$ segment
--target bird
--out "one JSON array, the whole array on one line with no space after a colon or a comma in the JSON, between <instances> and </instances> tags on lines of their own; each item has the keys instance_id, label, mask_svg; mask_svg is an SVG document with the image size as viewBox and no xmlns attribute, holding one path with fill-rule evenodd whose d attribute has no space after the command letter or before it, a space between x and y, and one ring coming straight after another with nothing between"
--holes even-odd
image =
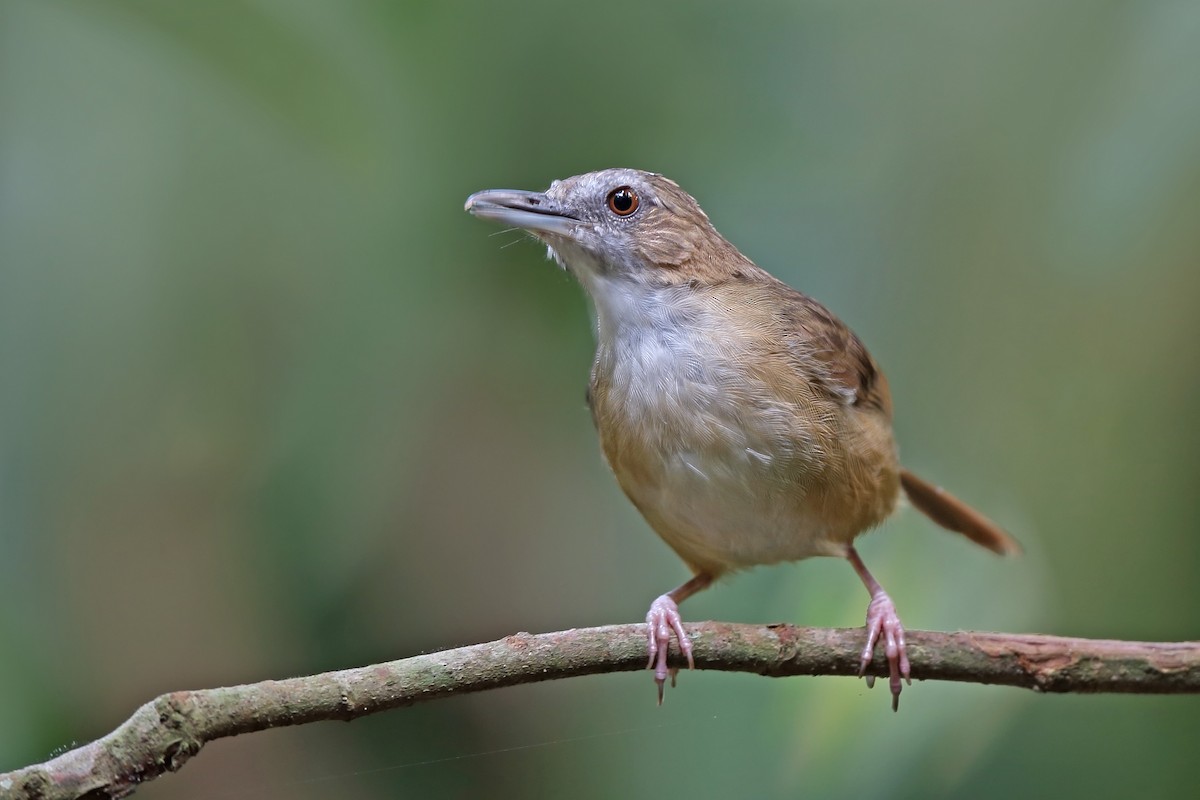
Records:
<instances>
[{"instance_id":1,"label":"bird","mask_svg":"<svg viewBox=\"0 0 1200 800\"><path fill-rule=\"evenodd\" d=\"M554 181L545 192L498 189L475 192L464 206L475 217L524 231L547 246L547 255L580 283L594 308L596 350L586 395L603 455L622 490L649 525L691 570L692 578L653 600L646 617L648 658L662 700L673 636L689 668L694 668L693 648L683 626L678 604L722 577L748 568L821 556L846 558L870 594L858 676L864 677L879 642L884 645L893 710L897 710L903 681L912 681L903 625L892 599L866 567L854 541L890 517L902 497L937 523L1000 555L1020 552L1016 540L980 512L900 466L892 425L892 402L886 377L859 338L826 307L757 266L716 230L695 199L663 174L616 167Z\"/></svg>"}]
</instances>

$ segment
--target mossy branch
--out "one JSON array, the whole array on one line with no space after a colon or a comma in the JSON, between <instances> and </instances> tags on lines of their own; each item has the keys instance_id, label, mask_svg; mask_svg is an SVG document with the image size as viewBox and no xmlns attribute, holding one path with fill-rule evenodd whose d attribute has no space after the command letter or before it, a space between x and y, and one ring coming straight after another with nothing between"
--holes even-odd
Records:
<instances>
[{"instance_id":1,"label":"mossy branch","mask_svg":"<svg viewBox=\"0 0 1200 800\"><path fill-rule=\"evenodd\" d=\"M44 762L0 775L0 798L118 798L166 772L178 770L209 741L255 731L324 720L345 720L447 696L573 676L645 669L646 626L620 625L533 635L524 632L493 642L452 649L359 668L231 687L169 693L144 705L110 735ZM1016 686L1045 692L1200 693L1200 642L1154 643L1081 639L1049 636L969 632L947 633L912 631L907 636L913 678ZM817 629L783 625L761 626L706 622L685 626L694 644L696 668L755 673L775 677L803 675L856 675L863 638L862 629ZM886 661L880 653L868 672L887 675Z\"/></svg>"}]
</instances>

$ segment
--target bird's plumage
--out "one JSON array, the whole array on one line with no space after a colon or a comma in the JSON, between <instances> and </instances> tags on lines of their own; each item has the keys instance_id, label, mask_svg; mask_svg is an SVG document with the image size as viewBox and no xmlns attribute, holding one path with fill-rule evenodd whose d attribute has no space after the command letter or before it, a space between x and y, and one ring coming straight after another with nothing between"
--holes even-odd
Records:
<instances>
[{"instance_id":1,"label":"bird's plumage","mask_svg":"<svg viewBox=\"0 0 1200 800\"><path fill-rule=\"evenodd\" d=\"M588 395L602 450L622 489L657 533L692 569L696 578L651 604L650 650L660 688L666 673L665 649L673 631L690 659L676 604L727 571L819 555L848 557L872 593L864 666L881 631L896 647L888 647L893 696L898 698L901 675L908 675L902 628L891 601L866 570L853 547L853 540L891 515L903 489L915 506L935 521L997 552L1016 552L1016 542L977 511L900 467L891 427L892 403L886 378L859 338L828 309L762 270L717 232L695 200L675 183L657 174L616 168L555 181L545 193L498 190L473 194L466 207L479 216L524 228L546 243L553 258L581 282L596 312L597 346Z\"/></svg>"},{"instance_id":2,"label":"bird's plumage","mask_svg":"<svg viewBox=\"0 0 1200 800\"><path fill-rule=\"evenodd\" d=\"M603 451L621 487L660 536L696 571L718 575L733 569L818 555L842 556L855 536L883 520L894 508L899 489L898 466L886 411L886 386L876 383L869 394L849 385L818 342L793 327L793 315L777 303L778 288L717 285L658 288L639 314L671 316L673 324L614 325L602 331L591 379L592 408ZM596 303L618 302L606 293ZM660 293L684 295L670 299L656 296ZM777 369L780 358L789 366Z\"/></svg>"}]
</instances>

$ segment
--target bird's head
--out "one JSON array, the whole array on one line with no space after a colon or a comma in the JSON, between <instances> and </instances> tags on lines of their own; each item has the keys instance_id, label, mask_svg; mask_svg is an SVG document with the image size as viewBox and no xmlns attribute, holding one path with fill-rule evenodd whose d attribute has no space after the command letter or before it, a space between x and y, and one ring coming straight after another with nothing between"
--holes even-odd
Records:
<instances>
[{"instance_id":1,"label":"bird's head","mask_svg":"<svg viewBox=\"0 0 1200 800\"><path fill-rule=\"evenodd\" d=\"M649 286L726 280L756 268L715 230L693 197L669 179L654 173L621 168L592 172L553 182L547 191L488 190L475 193L467 200L465 209L476 216L527 231L547 244L551 256L587 286L596 278L625 281Z\"/></svg>"}]
</instances>

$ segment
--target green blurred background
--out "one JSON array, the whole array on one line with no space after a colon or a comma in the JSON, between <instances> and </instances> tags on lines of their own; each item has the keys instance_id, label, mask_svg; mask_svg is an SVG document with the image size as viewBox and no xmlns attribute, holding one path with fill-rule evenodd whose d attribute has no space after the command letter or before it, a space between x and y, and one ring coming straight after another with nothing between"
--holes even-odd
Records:
<instances>
[{"instance_id":1,"label":"green blurred background","mask_svg":"<svg viewBox=\"0 0 1200 800\"><path fill-rule=\"evenodd\" d=\"M0 13L0 771L102 735L155 694L353 666L511 634L639 620L652 597L687 577L683 566L648 530L603 468L583 397L593 342L583 293L533 245L462 213L464 197L481 187L543 188L551 179L618 164L664 172L697 196L721 231L761 265L825 302L858 331L890 374L905 461L1001 520L1027 545L1025 558L1002 562L907 511L860 547L911 628L1010 630L1135 639L1198 639L1200 322L1200 4L1180 2L563 3L7 0ZM1017 796L1029 793L1162 796L1193 786L1200 711L1197 698L1043 697L1013 689L929 683L906 690L902 714L857 681L692 673L656 708L650 675L622 674L510 689L398 711L346 725L320 724L221 741L140 793L147 798L498 796ZM743 574L688 602L685 618L859 626L868 598L847 564L822 559Z\"/></svg>"}]
</instances>

